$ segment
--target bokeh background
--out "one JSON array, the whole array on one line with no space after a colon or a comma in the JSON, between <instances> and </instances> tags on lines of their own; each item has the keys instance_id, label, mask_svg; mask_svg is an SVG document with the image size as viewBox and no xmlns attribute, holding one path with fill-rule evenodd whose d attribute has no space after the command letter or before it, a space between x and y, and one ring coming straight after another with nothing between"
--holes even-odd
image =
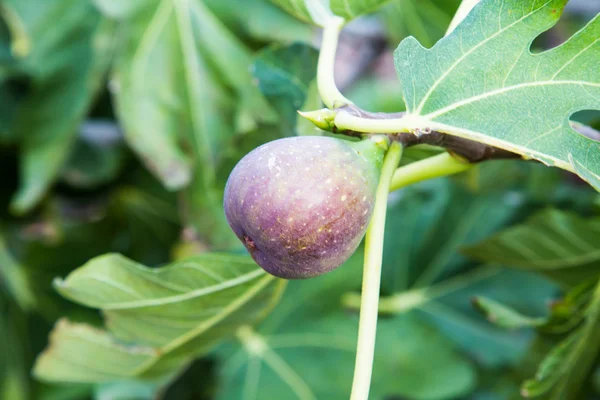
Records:
<instances>
[{"instance_id":1,"label":"bokeh background","mask_svg":"<svg viewBox=\"0 0 600 400\"><path fill-rule=\"evenodd\" d=\"M221 207L223 186L231 169L244 154L262 143L286 136L319 134L313 126L296 118L296 110L321 108L314 81L321 31L290 16L267 0L0 0L0 400L43 399L346 399L352 372L357 321L356 294L360 287L361 251L339 270L314 280L291 283L272 313L255 330L224 338L165 385L125 377L98 382L50 382L31 375L36 358L46 348L50 331L60 317L102 328L102 313L62 298L51 285L54 277L64 277L98 255L116 252L152 268L211 251L244 252L226 224ZM372 392L375 399L518 399L521 382L534 376L538 364L552 347L570 332L539 333L532 327L508 330L491 323L470 304L474 295L494 299L528 316L543 318L566 291L587 282L585 274L550 275L486 261L474 245L496 233L526 221L572 226L597 221L581 231L593 241L599 239L597 216L600 202L595 192L570 174L528 162L490 162L458 177L422 183L391 195L385 247L382 314ZM391 0L386 6L349 24L342 34L336 67L337 84L347 96L368 111L401 111L403 106L391 52L402 39L412 34L427 48L442 37L458 5L458 0ZM558 25L535 40L532 48L538 52L562 43L600 11L599 0L572 0ZM584 399L600 399L600 372L599 368L580 395ZM262 339L270 349L264 359L246 352L249 337ZM429 147L407 150L404 164L440 151ZM579 113L575 119L599 128L599 113ZM470 258L460 251L471 246Z\"/></svg>"}]
</instances>

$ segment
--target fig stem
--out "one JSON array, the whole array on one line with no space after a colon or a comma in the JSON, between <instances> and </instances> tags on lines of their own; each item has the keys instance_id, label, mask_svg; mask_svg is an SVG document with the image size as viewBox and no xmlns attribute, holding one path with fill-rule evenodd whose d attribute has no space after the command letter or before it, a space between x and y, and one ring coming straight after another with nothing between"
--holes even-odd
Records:
<instances>
[{"instance_id":1,"label":"fig stem","mask_svg":"<svg viewBox=\"0 0 600 400\"><path fill-rule=\"evenodd\" d=\"M464 160L447 152L446 152L400 167L394 173L390 186L390 191L394 191L404 187L421 181L459 173L470 169L474 164Z\"/></svg>"},{"instance_id":2,"label":"fig stem","mask_svg":"<svg viewBox=\"0 0 600 400\"><path fill-rule=\"evenodd\" d=\"M378 309L382 264L385 222L389 189L392 178L401 158L403 147L397 142L393 142L386 154L383 163L382 171L376 193L374 211L366 233L362 291L358 335L357 350L353 383L350 400L368 400L373 365L378 313Z\"/></svg>"},{"instance_id":3,"label":"fig stem","mask_svg":"<svg viewBox=\"0 0 600 400\"><path fill-rule=\"evenodd\" d=\"M339 36L345 21L342 17L335 16L329 17L324 25L322 41L318 62L317 71L317 84L320 96L324 104L331 109L354 103L344 97L335 84L334 74L335 56L338 44Z\"/></svg>"}]
</instances>

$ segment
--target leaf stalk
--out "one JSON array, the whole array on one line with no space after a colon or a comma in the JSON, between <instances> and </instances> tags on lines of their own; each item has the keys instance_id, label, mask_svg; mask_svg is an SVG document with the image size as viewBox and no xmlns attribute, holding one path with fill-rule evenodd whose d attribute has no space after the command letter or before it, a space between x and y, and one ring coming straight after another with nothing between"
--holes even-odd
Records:
<instances>
[{"instance_id":1,"label":"leaf stalk","mask_svg":"<svg viewBox=\"0 0 600 400\"><path fill-rule=\"evenodd\" d=\"M342 17L332 16L327 21L324 26L322 43L318 61L317 72L317 84L320 96L324 103L329 108L336 108L353 103L344 97L335 84L334 73L335 56L340 33L345 21Z\"/></svg>"}]
</instances>

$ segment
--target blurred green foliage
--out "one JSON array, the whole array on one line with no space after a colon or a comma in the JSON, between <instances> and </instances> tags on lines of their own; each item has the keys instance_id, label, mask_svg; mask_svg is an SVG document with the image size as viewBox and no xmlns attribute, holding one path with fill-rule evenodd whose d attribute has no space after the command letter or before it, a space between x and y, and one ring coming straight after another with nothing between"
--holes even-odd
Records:
<instances>
[{"instance_id":1,"label":"blurred green foliage","mask_svg":"<svg viewBox=\"0 0 600 400\"><path fill-rule=\"evenodd\" d=\"M41 399L347 399L353 366L362 252L357 252L345 266L323 277L287 284L265 275L248 259L226 223L221 206L223 188L229 172L242 156L264 142L297 134L320 134L296 118L296 109L320 107L313 82L318 51L311 46L320 32L265 0L1 0L0 5L0 327L0 400ZM391 194L386 232L381 310L372 394L374 399L516 399L522 390L544 398L563 399L600 397L598 362L600 295L594 286L598 273L598 198L595 192L566 173L531 163L495 160L458 177L428 182ZM391 0L374 15L389 51L410 34L429 47L443 35L459 1ZM348 90L349 97L373 112L402 110L397 78L373 68L356 79ZM580 15L567 16L559 31L569 36L581 22ZM407 149L405 162L416 160L440 149ZM383 2L371 1L355 9L364 12ZM597 125L596 114L587 114L581 121Z\"/></svg>"}]
</instances>

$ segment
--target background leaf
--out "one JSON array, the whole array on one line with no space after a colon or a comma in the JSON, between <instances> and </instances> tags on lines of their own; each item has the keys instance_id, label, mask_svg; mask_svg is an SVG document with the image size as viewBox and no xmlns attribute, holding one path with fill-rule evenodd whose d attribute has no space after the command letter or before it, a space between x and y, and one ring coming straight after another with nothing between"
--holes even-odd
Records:
<instances>
[{"instance_id":1,"label":"background leaf","mask_svg":"<svg viewBox=\"0 0 600 400\"><path fill-rule=\"evenodd\" d=\"M573 285L578 283L589 277L593 277L599 275L598 250L596 244L600 239L600 221L596 218L589 218L585 219L575 214L562 212L554 209L549 209L533 216L521 225L513 227L477 244L463 249L464 253L479 260L499 263L508 266L540 271L565 283Z\"/></svg>"},{"instance_id":2,"label":"background leaf","mask_svg":"<svg viewBox=\"0 0 600 400\"><path fill-rule=\"evenodd\" d=\"M589 373L600 350L600 344L597 339L600 329L600 284L594 291L593 297L590 303L584 324L551 351L541 364L534 380L525 381L522 391L525 397L536 397L542 395L547 395L549 399L576 399L582 391L584 382Z\"/></svg>"},{"instance_id":3,"label":"background leaf","mask_svg":"<svg viewBox=\"0 0 600 400\"><path fill-rule=\"evenodd\" d=\"M265 398L294 398L299 377L318 398L348 398L355 349L357 314L351 303L359 297L361 254L337 272L313 280L291 283L280 304L261 324L255 317L276 299L275 281L218 326L213 324L212 311L194 299L158 306L136 307L106 282L116 283L154 303L180 294L155 297L147 277L157 277L175 289L161 265L182 265L199 255L225 250L242 260L243 248L226 224L221 204L225 180L239 159L262 143L292 135L323 135L322 131L297 120L296 108L308 110L323 107L313 80L320 29L287 13L269 0L134 0L123 2L112 0L9 0L0 2L0 214L3 255L0 270L0 400L108 400L162 398L166 400L204 400L256 393ZM385 272L373 394L377 398L506 400L518 398L521 381L534 377L538 365L551 348L587 324L595 280L574 278L569 293L536 272L483 263L460 254L460 248L481 242L508 227L523 225L532 214L550 207L590 221L598 213L598 195L574 176L536 162L487 162L450 180L433 181L395 193L391 199L386 236ZM403 111L402 87L393 68L393 46L409 35L428 47L442 37L458 1L423 0L349 1L350 14L338 0L327 3L342 15L376 11L345 26L337 53L336 77L344 95L370 111ZM40 193L27 198L32 204L18 215L8 209L11 199L26 182L18 167L26 158L26 142L53 143L60 158L38 159ZM557 25L534 40L532 50L536 55L565 41L600 10L590 2L572 0ZM478 295L525 316L548 319L542 327L506 331L486 321L470 304ZM582 387L581 400L594 399L593 366L548 376ZM189 179L179 187L172 186L155 166L174 155ZM438 154L440 148L420 145L404 152L403 164ZM93 271L79 266L116 252L125 258ZM600 113L592 110L575 113L571 119L594 126ZM202 323L212 328L184 344L170 339L188 334ZM59 275L74 283L63 288L72 302L60 296L50 283ZM174 349L143 375L139 363L153 363L167 345ZM261 341L290 368L276 361L251 346ZM522 38L497 47L499 60ZM474 74L458 88L464 91L480 79ZM228 268L212 263L211 273L223 274ZM71 133L49 127L63 126L72 121ZM31 373L38 354L43 354L37 365L38 378ZM486 13L483 27L495 27ZM523 33L529 41L538 35L529 30ZM36 120L35 131L21 130ZM225 291L216 296L227 307ZM177 287L196 283L185 279ZM442 52L440 61L453 58ZM241 286L257 284L259 277Z\"/></svg>"},{"instance_id":4,"label":"background leaf","mask_svg":"<svg viewBox=\"0 0 600 400\"><path fill-rule=\"evenodd\" d=\"M529 328L539 326L547 321L543 318L534 318L525 316L511 309L496 301L483 297L475 297L473 301L474 306L492 323L500 327L507 329Z\"/></svg>"},{"instance_id":5,"label":"background leaf","mask_svg":"<svg viewBox=\"0 0 600 400\"><path fill-rule=\"evenodd\" d=\"M290 15L269 0L230 0L226 2L219 0L204 0L205 4L214 12L216 16L230 28L234 28L239 36L249 36L257 40L268 42L278 42L287 43L296 42L311 43L314 35L314 29L308 25Z\"/></svg>"},{"instance_id":6,"label":"background leaf","mask_svg":"<svg viewBox=\"0 0 600 400\"><path fill-rule=\"evenodd\" d=\"M349 21L363 15L374 11L391 0L271 0L280 7L298 18L322 26L326 21L325 14L334 14L342 17Z\"/></svg>"},{"instance_id":7,"label":"background leaf","mask_svg":"<svg viewBox=\"0 0 600 400\"><path fill-rule=\"evenodd\" d=\"M227 226L221 207L223 182L217 181L216 170L221 156L220 152L239 129L243 131L255 128L257 123L274 121L275 116L252 81L248 66L252 60L250 52L201 2L182 0L174 3L168 2L148 1L135 13L124 13L128 18L121 21L121 43L118 49L113 78L114 95L127 142L169 190L189 189L182 195L186 205L183 215L185 222L193 227L201 240L218 249L231 249L237 241ZM103 9L115 6L112 2L97 1Z\"/></svg>"},{"instance_id":8,"label":"background leaf","mask_svg":"<svg viewBox=\"0 0 600 400\"><path fill-rule=\"evenodd\" d=\"M339 302L344 291L360 286L361 254L356 254L342 267L326 275L306 281L291 281L281 303L256 331L242 328L237 333L238 342L220 348L218 354L221 361L221 380L219 399L274 396L280 398L315 398L342 399L348 397L351 384L358 318L342 313ZM371 396L374 400L393 395L401 395L416 399L447 398L466 392L474 383L474 375L470 364L457 354L447 340L426 324L410 316L379 321L378 338Z\"/></svg>"},{"instance_id":9,"label":"background leaf","mask_svg":"<svg viewBox=\"0 0 600 400\"><path fill-rule=\"evenodd\" d=\"M156 350L139 346L135 347L130 347L117 343L105 332L94 329L88 325L71 323L66 320L59 320L50 338L49 349L38 358L34 372L37 377L44 380L68 382L100 382L123 379L123 377L134 376L137 370L158 355Z\"/></svg>"},{"instance_id":10,"label":"background leaf","mask_svg":"<svg viewBox=\"0 0 600 400\"><path fill-rule=\"evenodd\" d=\"M47 380L90 382L107 382L119 376L155 380L171 377L194 358L206 352L216 343L233 332L239 325L250 324L261 318L278 299L284 283L269 276L245 256L235 256L206 254L159 269L149 269L117 255L108 255L97 258L75 271L65 281L57 280L56 287L62 295L83 305L102 309L111 335L68 323L59 323L50 346L37 362L36 373L41 378ZM109 347L105 361L87 357L80 359L81 355L99 352L104 347ZM147 349L127 348L122 344L135 344Z\"/></svg>"},{"instance_id":11,"label":"background leaf","mask_svg":"<svg viewBox=\"0 0 600 400\"><path fill-rule=\"evenodd\" d=\"M529 198L522 194L524 182L516 180L517 175L500 165L481 165L482 175L492 174L496 188L513 187L514 192L486 192L485 187L474 189L457 186L448 180L440 179L401 190L391 196L384 252L384 264L382 289L385 295L381 300L381 311L393 314L401 314L415 311L423 318L434 325L480 363L492 367L518 364L531 338L531 332L507 332L484 321L472 307L471 300L474 296L486 296L532 315L547 315L546 303L556 291L556 287L546 280L531 274L510 272L495 265L483 265L471 262L459 253L460 247L486 237L496 230L517 220L529 207Z\"/></svg>"},{"instance_id":12,"label":"background leaf","mask_svg":"<svg viewBox=\"0 0 600 400\"><path fill-rule=\"evenodd\" d=\"M306 99L310 84L316 76L316 71L318 52L313 48L299 43L284 47L271 47L258 54L252 66L253 75L259 88L269 102L282 116L283 129L293 133L297 119L297 110L301 109Z\"/></svg>"},{"instance_id":13,"label":"background leaf","mask_svg":"<svg viewBox=\"0 0 600 400\"><path fill-rule=\"evenodd\" d=\"M77 130L91 104L107 66L105 52L110 51L110 26L100 23L100 17L89 0L81 1L64 0L44 3L41 10L36 0L10 1L3 6L12 9L11 13L24 27L23 52L18 55L23 58L23 68L31 77L31 89L14 122L15 135L22 141L24 155L21 164L22 183L12 202L12 210L17 213L27 212L37 204L58 175L72 147ZM53 29L49 35L46 26L60 16L62 22L59 29Z\"/></svg>"}]
</instances>

